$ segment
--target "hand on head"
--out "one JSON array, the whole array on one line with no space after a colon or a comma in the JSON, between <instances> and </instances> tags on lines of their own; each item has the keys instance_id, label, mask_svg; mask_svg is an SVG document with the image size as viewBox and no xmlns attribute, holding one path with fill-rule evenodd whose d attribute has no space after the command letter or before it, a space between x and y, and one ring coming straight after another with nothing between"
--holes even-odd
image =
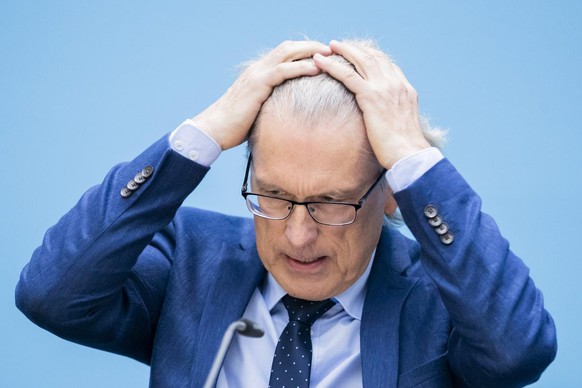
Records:
<instances>
[{"instance_id":1,"label":"hand on head","mask_svg":"<svg viewBox=\"0 0 582 388\"><path fill-rule=\"evenodd\" d=\"M330 55L331 51L329 47L321 43L313 41L286 41L247 68L221 98L193 119L197 126L211 136L225 150L236 146L242 143L247 139L248 133L260 110L263 103L270 95L274 87L288 79L319 74L321 70L311 61L300 61L300 59L309 58L315 54Z\"/></svg>"},{"instance_id":2,"label":"hand on head","mask_svg":"<svg viewBox=\"0 0 582 388\"><path fill-rule=\"evenodd\" d=\"M340 55L353 64L354 68L344 65L318 54L314 54L314 62L320 69L341 82L353 93L362 112L367 133L368 139L378 160L386 169L390 169L395 162L420 150L431 146L422 133L416 91L410 84L399 67L393 63L386 54L372 47L345 42L331 41L330 46L334 54Z\"/></svg>"},{"instance_id":3,"label":"hand on head","mask_svg":"<svg viewBox=\"0 0 582 388\"><path fill-rule=\"evenodd\" d=\"M262 105L269 97L275 87L287 80L304 76L313 76L324 72L339 81L354 94L358 105L362 113L368 139L376 158L384 168L390 169L395 162L420 150L431 146L422 130L416 91L410 84L399 67L393 63L386 54L368 44L356 41L350 42L331 41L329 46L313 41L286 41L250 65L246 69L222 97L193 119L196 125L216 140L223 150L237 146L247 140L251 128L261 110ZM333 54L341 56L353 65L349 66L332 58Z\"/></svg>"}]
</instances>

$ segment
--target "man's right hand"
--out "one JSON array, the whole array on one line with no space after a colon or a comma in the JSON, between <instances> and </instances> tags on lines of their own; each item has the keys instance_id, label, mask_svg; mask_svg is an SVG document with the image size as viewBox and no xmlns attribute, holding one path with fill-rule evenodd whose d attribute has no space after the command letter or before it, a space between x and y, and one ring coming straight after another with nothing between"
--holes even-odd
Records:
<instances>
[{"instance_id":1,"label":"man's right hand","mask_svg":"<svg viewBox=\"0 0 582 388\"><path fill-rule=\"evenodd\" d=\"M273 88L286 80L303 76L311 76L316 75L322 71L311 61L301 61L300 59L309 58L318 53L326 56L331 54L331 48L318 42L306 41L285 41L262 58L248 67L239 77L223 96L202 112L192 119L199 129L205 132L215 140L220 146L224 150L234 147L242 143L247 139L249 131L257 116L262 105L271 94Z\"/></svg>"}]
</instances>

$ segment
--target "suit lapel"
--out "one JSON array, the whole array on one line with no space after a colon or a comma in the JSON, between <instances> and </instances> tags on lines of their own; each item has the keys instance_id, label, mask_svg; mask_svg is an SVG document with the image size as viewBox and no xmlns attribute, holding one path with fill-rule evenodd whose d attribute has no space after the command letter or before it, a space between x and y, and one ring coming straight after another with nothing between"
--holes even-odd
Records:
<instances>
[{"instance_id":1,"label":"suit lapel","mask_svg":"<svg viewBox=\"0 0 582 388\"><path fill-rule=\"evenodd\" d=\"M265 270L259 259L254 245L246 249L239 246L229 246L223 245L218 257L222 258L212 280L209 284L210 288L200 322L198 340L198 349L205 349L202 353L207 355L198 360L197 365L193 366L194 386L202 386L210 369L215 355L218 350L223 334L231 323L241 318L253 293L266 274Z\"/></svg>"},{"instance_id":2,"label":"suit lapel","mask_svg":"<svg viewBox=\"0 0 582 388\"><path fill-rule=\"evenodd\" d=\"M375 259L369 279L362 317L361 334L361 353L363 373L363 384L365 388L380 387L396 387L398 379L399 336L400 313L404 301L418 279L414 278L407 278L401 275L403 269L411 264L409 249L405 239L400 233L384 228L376 253Z\"/></svg>"}]
</instances>

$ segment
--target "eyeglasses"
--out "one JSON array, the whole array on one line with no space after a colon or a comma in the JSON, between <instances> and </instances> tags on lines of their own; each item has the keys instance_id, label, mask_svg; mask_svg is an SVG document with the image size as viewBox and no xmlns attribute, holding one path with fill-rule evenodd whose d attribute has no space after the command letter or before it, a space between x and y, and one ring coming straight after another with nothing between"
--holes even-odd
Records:
<instances>
[{"instance_id":1,"label":"eyeglasses","mask_svg":"<svg viewBox=\"0 0 582 388\"><path fill-rule=\"evenodd\" d=\"M252 155L249 155L243 185L241 191L242 196L245 198L248 209L253 214L266 219L275 220L283 220L289 217L296 205L304 205L308 211L313 220L320 224L332 226L342 226L351 224L356 220L357 212L364 204L369 196L376 186L385 176L386 170L384 169L380 175L374 182L357 204L340 202L329 202L313 201L299 202L273 196L247 192L248 181L252 159Z\"/></svg>"}]
</instances>

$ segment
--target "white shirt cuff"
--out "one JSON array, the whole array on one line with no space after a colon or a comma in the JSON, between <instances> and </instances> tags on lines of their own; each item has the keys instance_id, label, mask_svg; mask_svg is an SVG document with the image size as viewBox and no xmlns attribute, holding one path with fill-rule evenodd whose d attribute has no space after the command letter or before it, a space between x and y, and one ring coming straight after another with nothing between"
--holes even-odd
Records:
<instances>
[{"instance_id":1,"label":"white shirt cuff","mask_svg":"<svg viewBox=\"0 0 582 388\"><path fill-rule=\"evenodd\" d=\"M406 189L431 168L444 158L443 154L436 147L431 147L417 152L396 162L386 174L386 178L391 188L394 193Z\"/></svg>"},{"instance_id":2,"label":"white shirt cuff","mask_svg":"<svg viewBox=\"0 0 582 388\"><path fill-rule=\"evenodd\" d=\"M181 155L208 168L220 155L221 149L214 139L204 132L195 126L193 120L187 119L170 134L169 141L170 147Z\"/></svg>"}]
</instances>

